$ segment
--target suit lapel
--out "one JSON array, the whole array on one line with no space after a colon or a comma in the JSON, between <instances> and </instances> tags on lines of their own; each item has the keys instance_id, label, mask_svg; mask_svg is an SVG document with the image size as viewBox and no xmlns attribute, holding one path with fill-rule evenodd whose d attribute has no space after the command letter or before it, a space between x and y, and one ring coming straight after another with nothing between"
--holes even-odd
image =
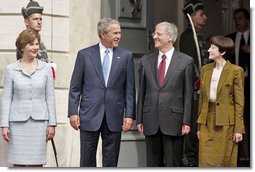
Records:
<instances>
[{"instance_id":1,"label":"suit lapel","mask_svg":"<svg viewBox=\"0 0 255 172\"><path fill-rule=\"evenodd\" d=\"M105 85L103 76L102 67L100 55L99 44L96 46L97 47L93 49L91 54L93 54L90 57L93 64L95 70L97 74L103 85Z\"/></svg>"},{"instance_id":2,"label":"suit lapel","mask_svg":"<svg viewBox=\"0 0 255 172\"><path fill-rule=\"evenodd\" d=\"M218 85L217 90L217 95L218 95L225 81L229 74L230 63L228 60L222 70Z\"/></svg>"},{"instance_id":3,"label":"suit lapel","mask_svg":"<svg viewBox=\"0 0 255 172\"><path fill-rule=\"evenodd\" d=\"M204 75L205 79L206 95L209 100L210 94L210 87L212 75L213 70L215 63L211 63L208 69L208 70L203 71L206 73Z\"/></svg>"},{"instance_id":4,"label":"suit lapel","mask_svg":"<svg viewBox=\"0 0 255 172\"><path fill-rule=\"evenodd\" d=\"M175 70L175 69L179 63L180 62L180 58L177 52L175 50L172 56L172 59L171 60L166 74L164 80L162 88L163 87L164 87L165 84L173 74Z\"/></svg>"},{"instance_id":5,"label":"suit lapel","mask_svg":"<svg viewBox=\"0 0 255 172\"><path fill-rule=\"evenodd\" d=\"M152 56L151 60L150 58L150 67L153 77L155 81L156 84L157 82L157 84L160 89L160 86L158 76L158 66L157 68L158 62L158 54L158 53L154 55L156 56Z\"/></svg>"},{"instance_id":6,"label":"suit lapel","mask_svg":"<svg viewBox=\"0 0 255 172\"><path fill-rule=\"evenodd\" d=\"M113 51L113 55L111 67L110 71L107 85L109 85L111 81L112 81L117 70L120 62L120 58L121 58L119 55L119 50L116 48L114 48Z\"/></svg>"}]
</instances>

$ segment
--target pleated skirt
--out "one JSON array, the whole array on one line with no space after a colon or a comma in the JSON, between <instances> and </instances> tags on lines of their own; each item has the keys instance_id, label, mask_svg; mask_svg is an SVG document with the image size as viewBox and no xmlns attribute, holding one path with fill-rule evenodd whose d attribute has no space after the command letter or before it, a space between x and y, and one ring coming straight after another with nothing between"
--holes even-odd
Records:
<instances>
[{"instance_id":1,"label":"pleated skirt","mask_svg":"<svg viewBox=\"0 0 255 172\"><path fill-rule=\"evenodd\" d=\"M209 111L207 119L207 123L205 126L204 124L200 124L200 128L199 151L199 167L235 167L237 166L237 162L238 146L237 144L233 142L234 127L233 125L217 126L215 124L215 103L210 103L209 106Z\"/></svg>"},{"instance_id":2,"label":"pleated skirt","mask_svg":"<svg viewBox=\"0 0 255 172\"><path fill-rule=\"evenodd\" d=\"M42 120L34 120L30 117L27 121L17 122L10 122L10 133L11 131L10 139L8 147L8 163L10 164L29 165L33 165L46 164L46 149L47 145L46 140L46 131L48 123L48 121Z\"/></svg>"}]
</instances>

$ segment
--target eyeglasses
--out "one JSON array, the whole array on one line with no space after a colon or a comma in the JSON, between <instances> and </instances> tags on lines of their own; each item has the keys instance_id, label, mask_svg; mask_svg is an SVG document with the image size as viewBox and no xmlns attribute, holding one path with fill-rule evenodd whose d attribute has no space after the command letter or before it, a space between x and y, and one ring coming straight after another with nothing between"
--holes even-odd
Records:
<instances>
[{"instance_id":1,"label":"eyeglasses","mask_svg":"<svg viewBox=\"0 0 255 172\"><path fill-rule=\"evenodd\" d=\"M156 35L160 37L160 36L165 35L169 35L169 34L165 32L161 33L157 32L153 32L151 36L154 37Z\"/></svg>"}]
</instances>

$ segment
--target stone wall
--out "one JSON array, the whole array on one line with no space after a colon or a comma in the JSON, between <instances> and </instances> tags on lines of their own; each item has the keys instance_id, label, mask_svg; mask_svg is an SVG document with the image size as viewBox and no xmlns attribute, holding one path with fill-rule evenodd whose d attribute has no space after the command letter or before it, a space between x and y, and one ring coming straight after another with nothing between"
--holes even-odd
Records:
<instances>
[{"instance_id":1,"label":"stone wall","mask_svg":"<svg viewBox=\"0 0 255 172\"><path fill-rule=\"evenodd\" d=\"M73 69L77 51L85 47L89 46L98 42L96 27L100 16L101 0L36 0L40 5L44 7L43 16L43 27L40 33L43 41L47 48L49 57L57 66L55 86L56 99L57 117L58 125L56 129L56 135L54 139L57 148L59 167L79 167L79 133L71 128L67 116L68 92L71 76ZM2 91L5 66L8 64L16 61L15 50L15 41L19 33L25 28L23 16L21 14L21 8L26 6L30 0L0 0L0 22L1 20L0 34L0 92ZM0 167L11 166L7 164L7 145L0 136ZM46 167L55 167L56 165L51 143L48 143L47 160Z\"/></svg>"}]
</instances>

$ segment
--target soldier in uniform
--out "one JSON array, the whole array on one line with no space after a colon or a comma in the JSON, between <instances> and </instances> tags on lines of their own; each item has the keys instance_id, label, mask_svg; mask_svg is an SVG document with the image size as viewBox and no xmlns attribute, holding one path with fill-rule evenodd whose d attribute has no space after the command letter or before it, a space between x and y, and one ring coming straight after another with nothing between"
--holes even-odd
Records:
<instances>
[{"instance_id":1,"label":"soldier in uniform","mask_svg":"<svg viewBox=\"0 0 255 172\"><path fill-rule=\"evenodd\" d=\"M22 14L24 18L24 22L27 29L32 29L38 32L40 32L42 28L42 17L43 7L42 7L36 2L32 0L30 0L30 1L26 7L25 9L24 6L21 10ZM46 48L42 41L41 40L39 47L37 58L43 61L48 62L48 57ZM17 60L19 60L22 56L21 52L17 51Z\"/></svg>"},{"instance_id":2,"label":"soldier in uniform","mask_svg":"<svg viewBox=\"0 0 255 172\"><path fill-rule=\"evenodd\" d=\"M192 106L192 114L191 131L188 135L184 137L184 152L187 159L185 166L197 166L198 162L198 140L196 134L197 123L196 123L198 111L199 89L200 83L199 81L200 67L208 62L207 44L201 31L202 28L205 24L207 17L204 11L204 3L199 0L191 0L184 6L183 10L184 14L188 19L187 14L191 16L192 23L194 24L196 35L198 42L199 50L201 57L201 64L199 64L198 56L196 48L195 41L192 29L191 24L188 20L188 25L185 31L181 34L179 44L180 51L194 58L194 81L195 87Z\"/></svg>"}]
</instances>

